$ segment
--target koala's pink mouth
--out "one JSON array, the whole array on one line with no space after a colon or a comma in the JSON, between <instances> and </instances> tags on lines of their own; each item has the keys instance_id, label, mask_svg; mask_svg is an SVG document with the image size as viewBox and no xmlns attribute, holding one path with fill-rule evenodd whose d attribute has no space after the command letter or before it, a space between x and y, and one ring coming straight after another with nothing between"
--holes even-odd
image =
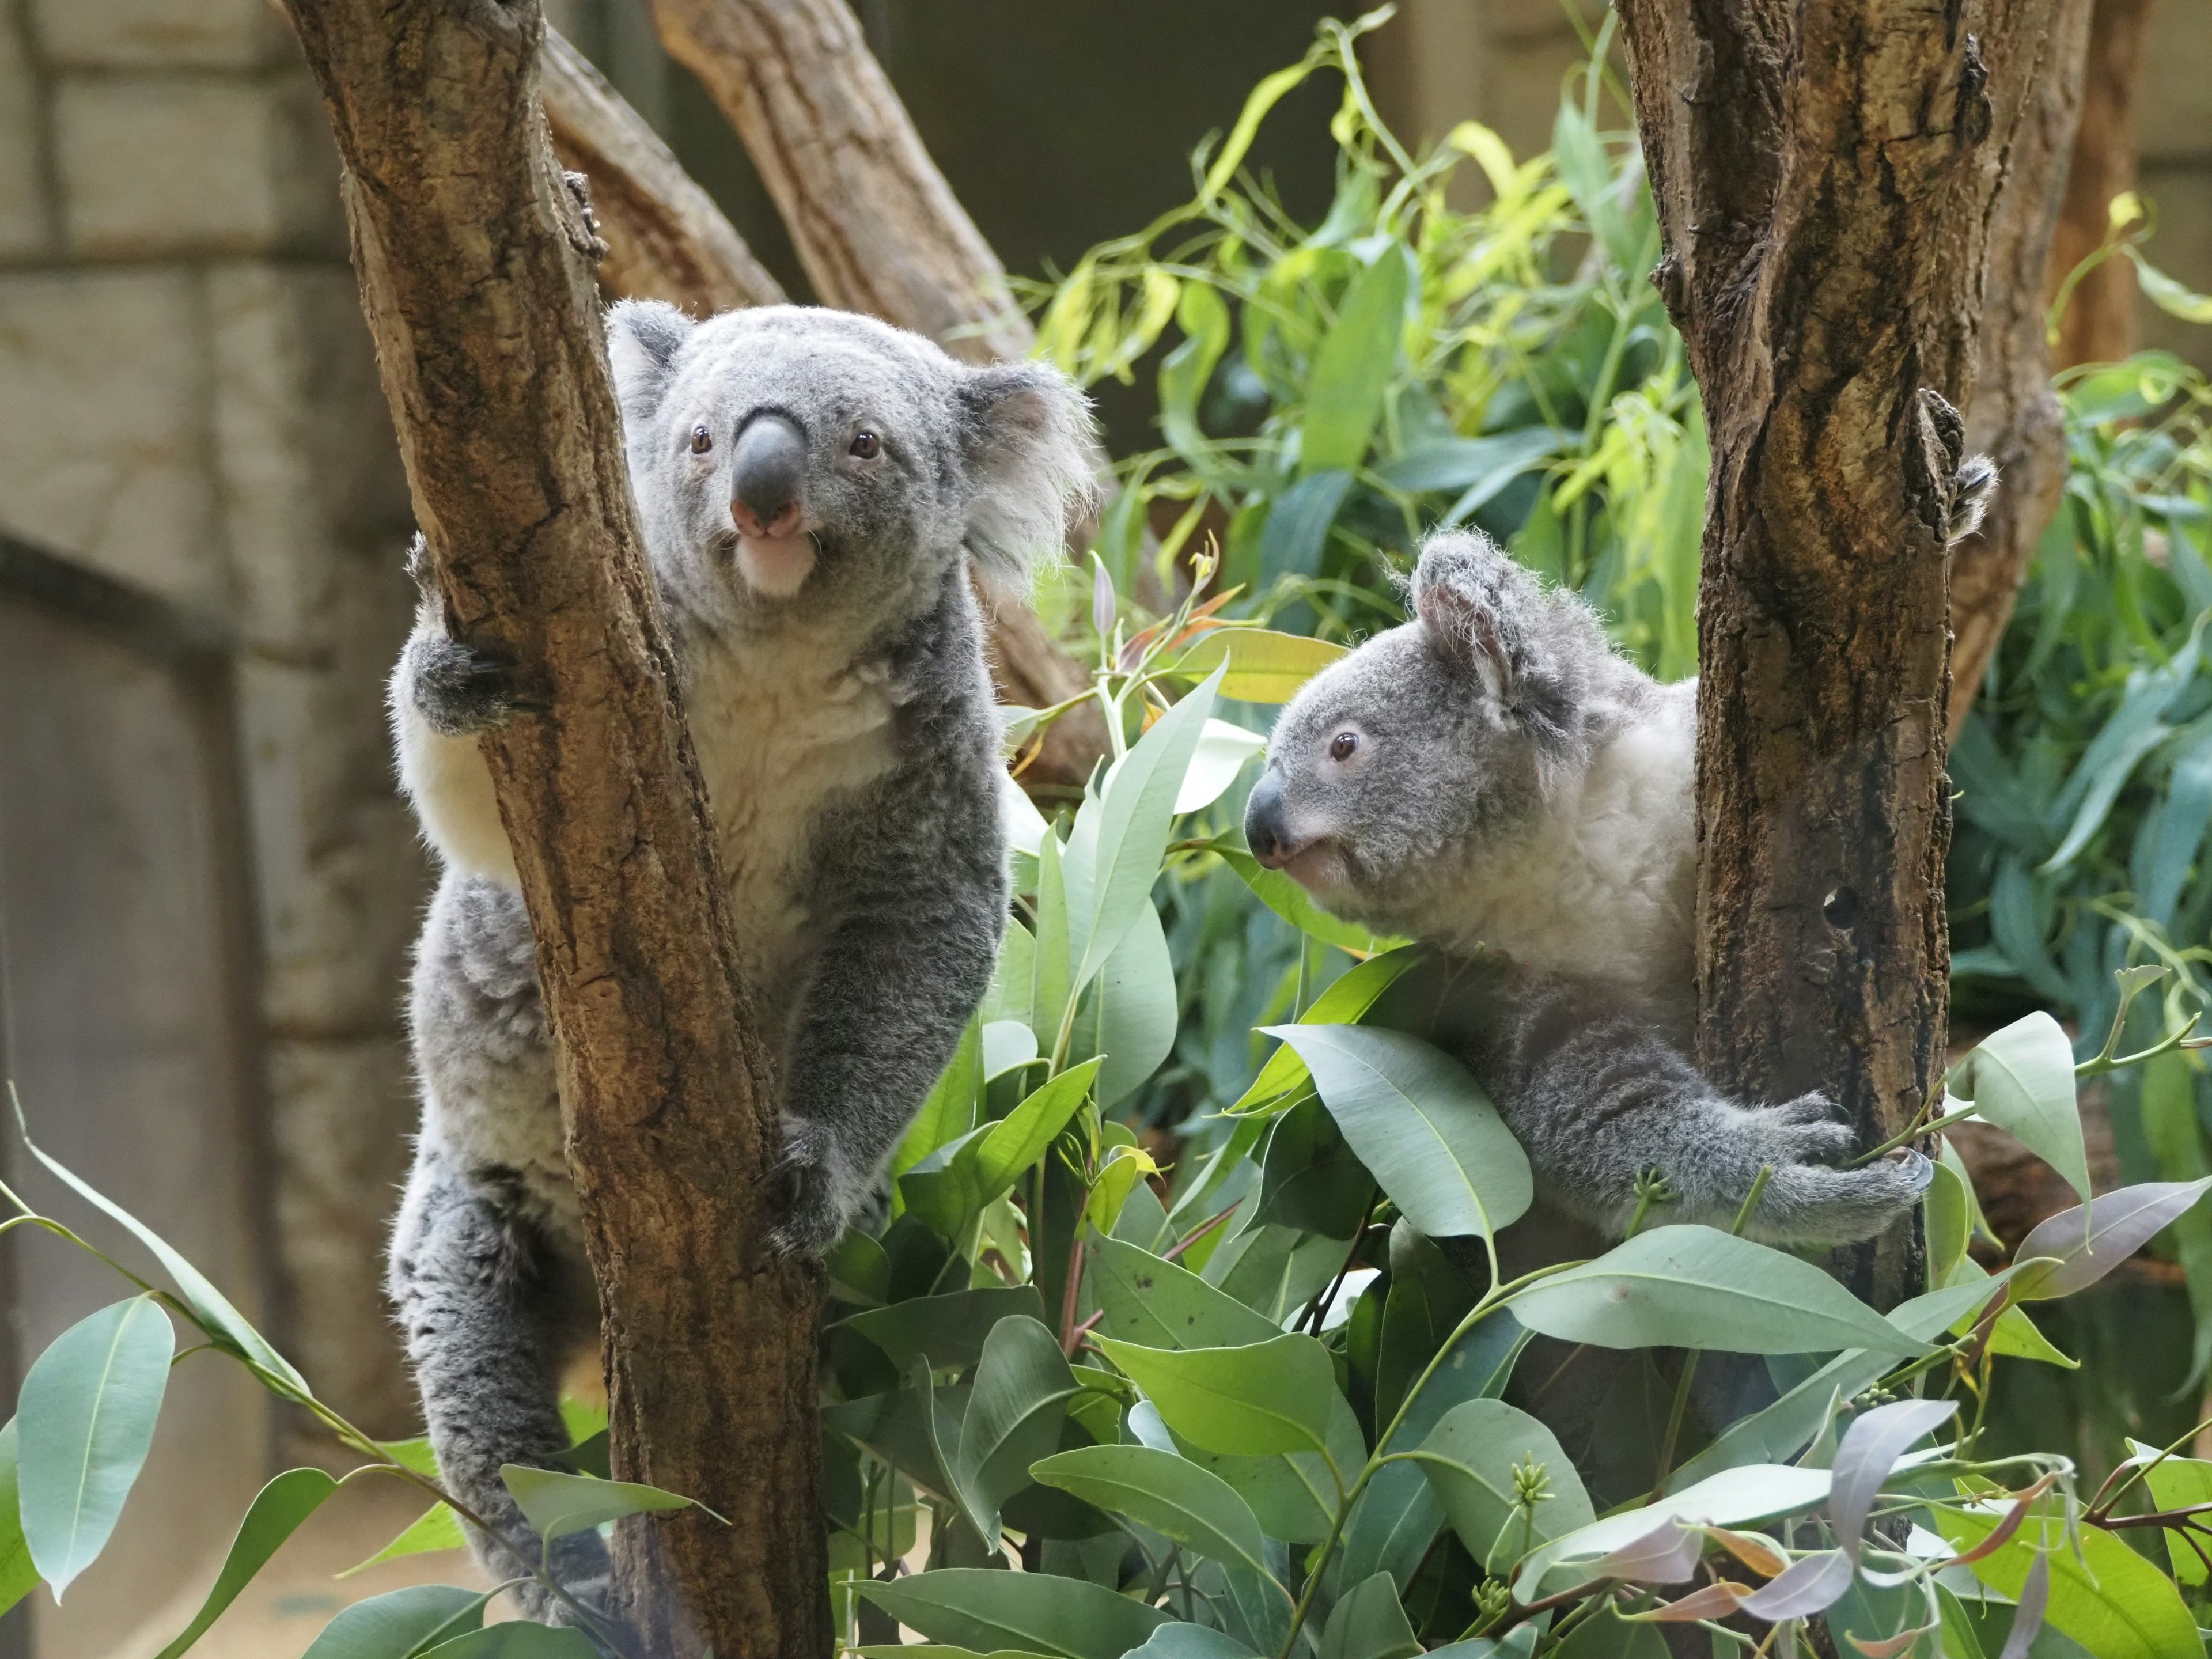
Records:
<instances>
[{"instance_id":1,"label":"koala's pink mouth","mask_svg":"<svg viewBox=\"0 0 2212 1659\"><path fill-rule=\"evenodd\" d=\"M817 562L817 550L812 538L804 528L780 537L741 535L738 538L737 564L748 586L763 597L784 599L793 596L802 588Z\"/></svg>"},{"instance_id":2,"label":"koala's pink mouth","mask_svg":"<svg viewBox=\"0 0 2212 1659\"><path fill-rule=\"evenodd\" d=\"M1326 840L1314 840L1304 844L1276 863L1274 866L1309 891L1321 896L1341 886L1345 882L1346 872L1343 859L1333 842Z\"/></svg>"}]
</instances>

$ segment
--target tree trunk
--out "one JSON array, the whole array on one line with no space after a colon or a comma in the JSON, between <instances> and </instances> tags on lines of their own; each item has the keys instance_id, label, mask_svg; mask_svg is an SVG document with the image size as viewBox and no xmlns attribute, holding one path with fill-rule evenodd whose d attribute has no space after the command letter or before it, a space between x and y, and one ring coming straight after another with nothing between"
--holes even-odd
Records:
<instances>
[{"instance_id":1,"label":"tree trunk","mask_svg":"<svg viewBox=\"0 0 2212 1659\"><path fill-rule=\"evenodd\" d=\"M2068 274L2104 241L2109 231L2109 204L2114 197L2133 186L2136 177L2135 100L2150 0L2096 0L2088 33L2087 74L2061 220L2043 295L2048 304ZM2104 261L2076 286L2062 320L2053 362L2060 367L2123 359L2134 349L2136 284L2133 264L2122 257Z\"/></svg>"},{"instance_id":2,"label":"tree trunk","mask_svg":"<svg viewBox=\"0 0 2212 1659\"><path fill-rule=\"evenodd\" d=\"M622 1522L616 1535L617 1603L653 1655L826 1656L831 1644L817 1481L815 1335L819 1275L803 1265L756 1266L760 1173L775 1146L774 1087L731 952L702 793L634 518L590 266L597 247L551 155L539 108L540 13L531 3L454 5L445 0L289 0L291 15L327 101L343 161L356 264L416 503L457 633L511 651L544 714L521 714L484 743L524 885L559 1058L559 1084L591 1263L600 1289L616 1474L691 1495L729 1518L728 1528L696 1512Z\"/></svg>"},{"instance_id":3,"label":"tree trunk","mask_svg":"<svg viewBox=\"0 0 2212 1659\"><path fill-rule=\"evenodd\" d=\"M1699 1058L1720 1083L1772 1101L1820 1087L1838 1097L1869 1140L1900 1129L1936 1089L1945 1046L1948 588L1942 538L1963 433L1951 405L1968 401L1991 213L2051 33L2055 0L1985 0L1933 10L1862 0L1621 0L1638 118L1667 246L1656 280L1683 336L1703 393L1713 458L1703 556L1698 760ZM1854 1251L1847 1273L1860 1292L1886 1304L1917 1289L1909 1228Z\"/></svg>"},{"instance_id":4,"label":"tree trunk","mask_svg":"<svg viewBox=\"0 0 2212 1659\"><path fill-rule=\"evenodd\" d=\"M2049 41L2015 135L1988 235L1988 270L1974 398L1967 417L1967 447L1995 459L2002 481L1982 529L1954 548L1951 564L1952 682L1948 732L1955 738L1981 685L2039 540L2060 504L2066 474L2063 411L2049 382L2051 367L2045 334L2045 272L2057 265L2051 252L2069 178L2066 163L2082 111L2082 88L2092 0L2057 0Z\"/></svg>"}]
</instances>

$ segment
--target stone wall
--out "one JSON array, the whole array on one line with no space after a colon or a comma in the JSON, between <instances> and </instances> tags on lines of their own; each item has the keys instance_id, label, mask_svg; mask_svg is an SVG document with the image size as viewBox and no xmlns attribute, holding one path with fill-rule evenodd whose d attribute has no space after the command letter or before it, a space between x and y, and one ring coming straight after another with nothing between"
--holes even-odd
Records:
<instances>
[{"instance_id":1,"label":"stone wall","mask_svg":"<svg viewBox=\"0 0 2212 1659\"><path fill-rule=\"evenodd\" d=\"M381 1309L378 1266L413 1115L398 1017L404 954L426 885L425 865L392 783L380 688L407 622L410 594L400 566L409 507L349 267L325 117L287 27L264 0L0 0L0 527L225 625L237 642L234 677L256 908L273 1263L268 1297L279 1339L325 1396L380 1431L404 1431L414 1414Z\"/></svg>"}]
</instances>

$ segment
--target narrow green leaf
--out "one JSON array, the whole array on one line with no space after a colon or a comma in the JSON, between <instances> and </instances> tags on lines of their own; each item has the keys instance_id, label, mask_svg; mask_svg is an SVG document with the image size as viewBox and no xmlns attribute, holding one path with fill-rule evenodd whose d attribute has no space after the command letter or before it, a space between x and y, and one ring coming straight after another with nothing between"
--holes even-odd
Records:
<instances>
[{"instance_id":1,"label":"narrow green leaf","mask_svg":"<svg viewBox=\"0 0 2212 1659\"><path fill-rule=\"evenodd\" d=\"M634 1514L701 1507L693 1499L646 1485L611 1480L509 1463L501 1467L501 1479L531 1524L546 1542Z\"/></svg>"},{"instance_id":2,"label":"narrow green leaf","mask_svg":"<svg viewBox=\"0 0 2212 1659\"><path fill-rule=\"evenodd\" d=\"M1952 1095L1973 1103L1981 1119L2008 1132L2029 1151L2052 1166L2085 1200L2091 1195L2088 1168L2076 1099L2072 1048L2064 1033L2051 1015L2039 1010L1990 1036L1960 1063L1948 1085Z\"/></svg>"},{"instance_id":3,"label":"narrow green leaf","mask_svg":"<svg viewBox=\"0 0 2212 1659\"><path fill-rule=\"evenodd\" d=\"M1477 1234L1488 1237L1525 1213L1533 1198L1533 1181L1525 1156L1486 1094L1461 1062L1426 1042L1397 1031L1350 1025L1289 1024L1263 1028L1294 1048L1304 1060L1327 1106L1362 1162L1417 1229L1433 1238Z\"/></svg>"},{"instance_id":4,"label":"narrow green leaf","mask_svg":"<svg viewBox=\"0 0 2212 1659\"><path fill-rule=\"evenodd\" d=\"M1329 1401L1336 1396L1334 1370L1327 1350L1310 1336L1286 1334L1246 1346L1162 1350L1101 1338L1102 1350L1146 1393L1171 1430L1207 1450L1246 1455L1316 1449L1326 1446Z\"/></svg>"},{"instance_id":5,"label":"narrow green leaf","mask_svg":"<svg viewBox=\"0 0 2212 1659\"><path fill-rule=\"evenodd\" d=\"M1382 414L1384 393L1398 366L1412 275L1410 253L1394 240L1353 280L1315 358L1308 384L1299 452L1300 472L1307 477L1330 469L1355 470L1364 462L1370 439Z\"/></svg>"},{"instance_id":6,"label":"narrow green leaf","mask_svg":"<svg viewBox=\"0 0 2212 1659\"><path fill-rule=\"evenodd\" d=\"M437 1502L374 1554L336 1576L347 1578L382 1562L422 1553L466 1547L467 1541L459 1515L442 1501Z\"/></svg>"},{"instance_id":7,"label":"narrow green leaf","mask_svg":"<svg viewBox=\"0 0 2212 1659\"><path fill-rule=\"evenodd\" d=\"M168 1316L149 1296L112 1304L65 1330L34 1362L22 1384L19 1401L18 1494L23 1532L32 1558L58 1602L65 1588L101 1553L149 1451L174 1350L174 1334Z\"/></svg>"},{"instance_id":8,"label":"narrow green leaf","mask_svg":"<svg viewBox=\"0 0 2212 1659\"><path fill-rule=\"evenodd\" d=\"M1007 1117L995 1124L974 1148L976 1178L986 1202L1010 1188L1016 1176L1037 1161L1073 1117L1089 1095L1100 1066L1094 1059L1068 1068L1027 1097Z\"/></svg>"},{"instance_id":9,"label":"narrow green leaf","mask_svg":"<svg viewBox=\"0 0 2212 1659\"><path fill-rule=\"evenodd\" d=\"M471 1632L422 1650L419 1659L599 1659L600 1649L583 1631L575 1628L550 1626L514 1619Z\"/></svg>"},{"instance_id":10,"label":"narrow green leaf","mask_svg":"<svg viewBox=\"0 0 2212 1659\"><path fill-rule=\"evenodd\" d=\"M987 1651L1008 1648L1070 1659L1115 1659L1143 1644L1168 1617L1154 1608L1095 1584L1058 1576L1012 1572L985 1568L944 1568L888 1581L857 1582L855 1590L931 1641Z\"/></svg>"},{"instance_id":11,"label":"narrow green leaf","mask_svg":"<svg viewBox=\"0 0 2212 1659\"><path fill-rule=\"evenodd\" d=\"M1512 1297L1508 1304L1520 1322L1543 1334L1604 1347L1694 1346L1751 1353L1814 1352L1857 1347L1897 1355L1927 1352L1818 1268L1775 1249L1701 1225L1670 1225L1642 1232L1594 1261L1540 1281Z\"/></svg>"},{"instance_id":12,"label":"narrow green leaf","mask_svg":"<svg viewBox=\"0 0 2212 1659\"><path fill-rule=\"evenodd\" d=\"M1147 905L1105 963L1091 993L1093 1000L1089 1020L1091 1052L1101 1057L1097 1082L1097 1102L1101 1112L1109 1111L1135 1093L1169 1057L1174 1048L1179 1014L1174 965L1157 909Z\"/></svg>"},{"instance_id":13,"label":"narrow green leaf","mask_svg":"<svg viewBox=\"0 0 2212 1659\"><path fill-rule=\"evenodd\" d=\"M434 1584L407 1587L353 1604L337 1613L309 1646L301 1659L401 1659L427 1638L449 1626L453 1634L480 1627L487 1594L448 1585Z\"/></svg>"},{"instance_id":14,"label":"narrow green leaf","mask_svg":"<svg viewBox=\"0 0 2212 1659\"><path fill-rule=\"evenodd\" d=\"M1079 1387L1056 1339L1042 1322L1014 1317L997 1322L985 1340L952 1461L951 1476L963 1509L979 1536L992 1540L1000 1534L1000 1506L1029 1482L1030 1465L1056 1448L1069 1401Z\"/></svg>"},{"instance_id":15,"label":"narrow green leaf","mask_svg":"<svg viewBox=\"0 0 2212 1659\"><path fill-rule=\"evenodd\" d=\"M955 1052L894 1153L888 1171L894 1180L937 1149L975 1127L983 1080L983 1049L980 1014L968 1021Z\"/></svg>"},{"instance_id":16,"label":"narrow green leaf","mask_svg":"<svg viewBox=\"0 0 2212 1659\"><path fill-rule=\"evenodd\" d=\"M1389 949L1355 964L1320 994L1297 1023L1306 1024L1356 1024L1401 976L1425 958L1420 945L1403 945ZM1238 1115L1274 1103L1310 1081L1310 1073L1293 1046L1282 1042L1272 1054L1250 1086L1227 1111Z\"/></svg>"},{"instance_id":17,"label":"narrow green leaf","mask_svg":"<svg viewBox=\"0 0 2212 1659\"><path fill-rule=\"evenodd\" d=\"M40 1581L39 1571L32 1559L21 1530L18 1496L18 1443L16 1421L11 1418L0 1431L0 1614L15 1607Z\"/></svg>"},{"instance_id":18,"label":"narrow green leaf","mask_svg":"<svg viewBox=\"0 0 2212 1659\"><path fill-rule=\"evenodd\" d=\"M1243 1565L1265 1576L1263 1543L1259 1523L1248 1504L1219 1477L1174 1454L1144 1446L1100 1444L1063 1452L1037 1462L1030 1472L1037 1480L1071 1492L1104 1510L1124 1515L1209 1559Z\"/></svg>"},{"instance_id":19,"label":"narrow green leaf","mask_svg":"<svg viewBox=\"0 0 2212 1659\"><path fill-rule=\"evenodd\" d=\"M285 1540L337 1489L339 1482L320 1469L300 1468L280 1474L262 1488L248 1509L213 1586L193 1620L179 1636L161 1650L156 1659L175 1659L194 1645Z\"/></svg>"},{"instance_id":20,"label":"narrow green leaf","mask_svg":"<svg viewBox=\"0 0 2212 1659\"><path fill-rule=\"evenodd\" d=\"M1266 869L1241 845L1225 837L1217 837L1207 844L1269 909L1310 937L1359 956L1385 952L1400 953L1403 942L1389 936L1376 936L1360 925L1339 919L1320 908L1295 880L1280 872Z\"/></svg>"}]
</instances>

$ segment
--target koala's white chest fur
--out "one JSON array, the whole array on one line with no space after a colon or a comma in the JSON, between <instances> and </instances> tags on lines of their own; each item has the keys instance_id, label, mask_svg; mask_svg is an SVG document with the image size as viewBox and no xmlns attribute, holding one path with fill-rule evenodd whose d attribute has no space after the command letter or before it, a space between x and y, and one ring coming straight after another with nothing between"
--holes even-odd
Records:
<instances>
[{"instance_id":1,"label":"koala's white chest fur","mask_svg":"<svg viewBox=\"0 0 2212 1659\"><path fill-rule=\"evenodd\" d=\"M1671 1025L1693 1013L1694 824L1694 691L1686 684L1667 688L1653 716L1626 729L1596 756L1576 789L1560 798L1531 833L1507 845L1486 844L1449 898L1445 933L1463 946L1480 942L1534 969L1618 981Z\"/></svg>"},{"instance_id":2,"label":"koala's white chest fur","mask_svg":"<svg viewBox=\"0 0 2212 1659\"><path fill-rule=\"evenodd\" d=\"M838 663L811 645L794 642L738 649L696 646L687 655L687 702L691 732L717 834L717 856L730 893L737 942L753 978L775 1008L785 1009L804 978L823 928L805 908L810 836L819 813L837 795L866 786L896 763L893 724L897 708L884 662Z\"/></svg>"}]
</instances>

